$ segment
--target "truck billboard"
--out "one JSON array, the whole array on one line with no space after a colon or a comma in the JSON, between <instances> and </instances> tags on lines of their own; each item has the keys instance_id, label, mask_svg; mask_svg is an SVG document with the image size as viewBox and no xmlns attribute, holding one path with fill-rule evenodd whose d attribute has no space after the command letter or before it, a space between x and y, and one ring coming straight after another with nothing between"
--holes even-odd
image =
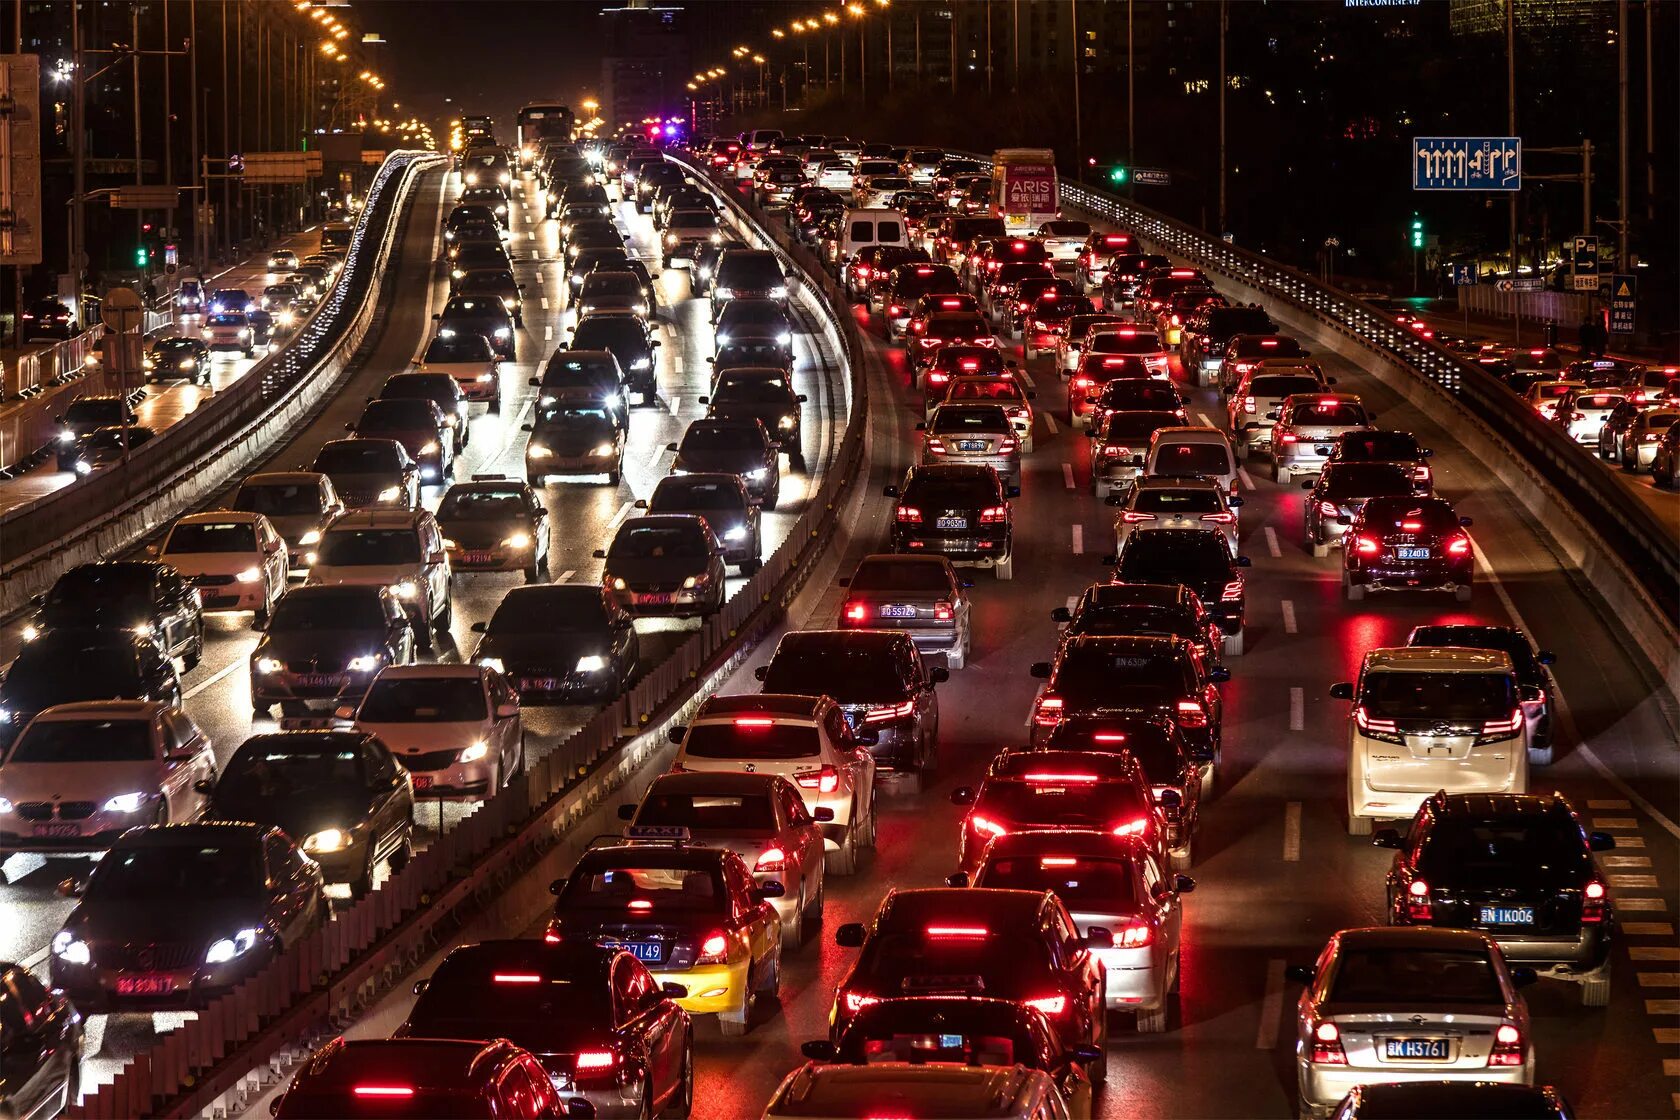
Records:
<instances>
[{"instance_id":1,"label":"truck billboard","mask_svg":"<svg viewBox=\"0 0 1680 1120\"><path fill-rule=\"evenodd\" d=\"M1044 222L1056 218L1059 212L1059 198L1054 153L1047 149L1002 149L993 154L993 212L1004 220L1006 230L1013 235L1031 234Z\"/></svg>"}]
</instances>

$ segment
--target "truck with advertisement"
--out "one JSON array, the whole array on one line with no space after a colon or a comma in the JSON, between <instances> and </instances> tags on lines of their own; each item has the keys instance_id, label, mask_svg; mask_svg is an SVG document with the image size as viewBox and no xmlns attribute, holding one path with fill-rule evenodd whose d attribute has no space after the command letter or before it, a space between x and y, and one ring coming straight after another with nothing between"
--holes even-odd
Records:
<instances>
[{"instance_id":1,"label":"truck with advertisement","mask_svg":"<svg viewBox=\"0 0 1680 1120\"><path fill-rule=\"evenodd\" d=\"M1003 219L1007 233L1016 236L1030 235L1043 223L1059 216L1059 197L1054 152L1047 149L999 149L993 153L993 213Z\"/></svg>"}]
</instances>

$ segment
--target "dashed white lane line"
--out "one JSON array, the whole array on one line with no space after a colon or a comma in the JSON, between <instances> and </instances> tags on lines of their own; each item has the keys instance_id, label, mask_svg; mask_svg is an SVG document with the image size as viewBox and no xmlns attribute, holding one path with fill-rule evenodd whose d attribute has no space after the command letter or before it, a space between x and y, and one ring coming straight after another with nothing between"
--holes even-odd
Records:
<instances>
[{"instance_id":1,"label":"dashed white lane line","mask_svg":"<svg viewBox=\"0 0 1680 1120\"><path fill-rule=\"evenodd\" d=\"M1619 923L1619 927L1624 934L1631 936L1642 936L1672 938L1675 932L1673 924L1666 922L1656 922L1624 921ZM1617 909L1625 909L1624 900L1618 900Z\"/></svg>"},{"instance_id":2,"label":"dashed white lane line","mask_svg":"<svg viewBox=\"0 0 1680 1120\"><path fill-rule=\"evenodd\" d=\"M681 396L672 396L669 401L669 409L670 415L674 418L679 415L681 406Z\"/></svg>"},{"instance_id":3,"label":"dashed white lane line","mask_svg":"<svg viewBox=\"0 0 1680 1120\"><path fill-rule=\"evenodd\" d=\"M234 661L211 676L187 689L182 695L183 701L191 698L203 692L238 669L245 667L246 662Z\"/></svg>"},{"instance_id":4,"label":"dashed white lane line","mask_svg":"<svg viewBox=\"0 0 1680 1120\"><path fill-rule=\"evenodd\" d=\"M545 294L545 296L540 297L540 303L542 310L549 311L549 302Z\"/></svg>"},{"instance_id":5,"label":"dashed white lane line","mask_svg":"<svg viewBox=\"0 0 1680 1120\"><path fill-rule=\"evenodd\" d=\"M1680 972L1640 972L1635 974L1639 986L1651 988L1674 987L1680 987Z\"/></svg>"},{"instance_id":6,"label":"dashed white lane line","mask_svg":"<svg viewBox=\"0 0 1680 1120\"><path fill-rule=\"evenodd\" d=\"M1283 989L1285 970L1284 959L1274 958L1268 961L1264 991L1255 1045L1258 1050L1269 1051L1277 1045L1279 1034L1279 1024L1283 1007Z\"/></svg>"},{"instance_id":7,"label":"dashed white lane line","mask_svg":"<svg viewBox=\"0 0 1680 1120\"><path fill-rule=\"evenodd\" d=\"M1294 605L1291 600L1282 600L1281 605L1281 610L1285 632L1290 635L1298 633L1296 615Z\"/></svg>"},{"instance_id":8,"label":"dashed white lane line","mask_svg":"<svg viewBox=\"0 0 1680 1120\"><path fill-rule=\"evenodd\" d=\"M567 569L559 573L555 580L556 583L561 584L567 583L576 574L575 570Z\"/></svg>"},{"instance_id":9,"label":"dashed white lane line","mask_svg":"<svg viewBox=\"0 0 1680 1120\"><path fill-rule=\"evenodd\" d=\"M1204 426L1215 427L1214 423L1204 411L1197 410L1197 417Z\"/></svg>"},{"instance_id":10,"label":"dashed white lane line","mask_svg":"<svg viewBox=\"0 0 1680 1120\"><path fill-rule=\"evenodd\" d=\"M1032 390L1036 389L1036 384L1029 371L1023 367L1016 370L1016 376L1019 381L1023 383L1028 390Z\"/></svg>"},{"instance_id":11,"label":"dashed white lane line","mask_svg":"<svg viewBox=\"0 0 1680 1120\"><path fill-rule=\"evenodd\" d=\"M1617 898L1615 907L1622 912L1666 912L1668 908L1665 899L1658 897L1649 898Z\"/></svg>"},{"instance_id":12,"label":"dashed white lane line","mask_svg":"<svg viewBox=\"0 0 1680 1120\"><path fill-rule=\"evenodd\" d=\"M1078 524L1071 525L1072 547L1073 554L1078 555L1083 554L1083 527Z\"/></svg>"},{"instance_id":13,"label":"dashed white lane line","mask_svg":"<svg viewBox=\"0 0 1680 1120\"><path fill-rule=\"evenodd\" d=\"M608 529L615 532L619 526L629 514L633 507L632 501L624 501L618 511L608 523Z\"/></svg>"},{"instance_id":14,"label":"dashed white lane line","mask_svg":"<svg viewBox=\"0 0 1680 1120\"><path fill-rule=\"evenodd\" d=\"M1610 886L1617 889L1640 888L1655 888L1659 885L1655 874L1608 874L1607 878Z\"/></svg>"},{"instance_id":15,"label":"dashed white lane line","mask_svg":"<svg viewBox=\"0 0 1680 1120\"><path fill-rule=\"evenodd\" d=\"M1273 558L1281 558L1281 550L1276 532L1273 528L1268 526L1263 530L1269 555Z\"/></svg>"},{"instance_id":16,"label":"dashed white lane line","mask_svg":"<svg viewBox=\"0 0 1680 1120\"><path fill-rule=\"evenodd\" d=\"M1245 490L1253 491L1256 487L1251 477L1244 467L1238 467L1238 475Z\"/></svg>"},{"instance_id":17,"label":"dashed white lane line","mask_svg":"<svg viewBox=\"0 0 1680 1120\"><path fill-rule=\"evenodd\" d=\"M1287 862L1298 862L1301 854L1301 837L1302 803L1298 801L1291 801L1286 806L1282 859Z\"/></svg>"},{"instance_id":18,"label":"dashed white lane line","mask_svg":"<svg viewBox=\"0 0 1680 1120\"><path fill-rule=\"evenodd\" d=\"M1680 946L1631 946L1628 950L1630 959L1637 961L1680 961Z\"/></svg>"},{"instance_id":19,"label":"dashed white lane line","mask_svg":"<svg viewBox=\"0 0 1680 1120\"><path fill-rule=\"evenodd\" d=\"M543 286L545 282L545 277L544 273L540 271L536 274L536 279L539 286Z\"/></svg>"},{"instance_id":20,"label":"dashed white lane line","mask_svg":"<svg viewBox=\"0 0 1680 1120\"><path fill-rule=\"evenodd\" d=\"M552 324L545 324L544 331L544 342L553 342L553 328Z\"/></svg>"},{"instance_id":21,"label":"dashed white lane line","mask_svg":"<svg viewBox=\"0 0 1680 1120\"><path fill-rule=\"evenodd\" d=\"M1059 434L1059 426L1053 415L1048 412L1043 412L1043 417L1047 428L1052 435Z\"/></svg>"},{"instance_id":22,"label":"dashed white lane line","mask_svg":"<svg viewBox=\"0 0 1680 1120\"><path fill-rule=\"evenodd\" d=\"M1066 489L1071 490L1075 489L1076 485L1072 465L1064 462L1061 466Z\"/></svg>"},{"instance_id":23,"label":"dashed white lane line","mask_svg":"<svg viewBox=\"0 0 1680 1120\"><path fill-rule=\"evenodd\" d=\"M1304 730L1304 689L1300 687L1290 687L1289 714L1289 730L1298 731Z\"/></svg>"}]
</instances>

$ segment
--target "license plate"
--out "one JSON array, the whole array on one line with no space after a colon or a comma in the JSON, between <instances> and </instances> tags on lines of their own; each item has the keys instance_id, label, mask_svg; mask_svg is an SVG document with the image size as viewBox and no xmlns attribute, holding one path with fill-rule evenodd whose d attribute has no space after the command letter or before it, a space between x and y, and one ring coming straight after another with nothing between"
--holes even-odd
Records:
<instances>
[{"instance_id":1,"label":"license plate","mask_svg":"<svg viewBox=\"0 0 1680 1120\"><path fill-rule=\"evenodd\" d=\"M657 963L663 959L663 944L658 942L608 942L601 942L602 947L609 948L622 949L629 952L639 961Z\"/></svg>"},{"instance_id":2,"label":"license plate","mask_svg":"<svg viewBox=\"0 0 1680 1120\"><path fill-rule=\"evenodd\" d=\"M325 687L342 685L347 680L345 676L338 674L310 673L295 674L294 680L297 685L307 687Z\"/></svg>"},{"instance_id":3,"label":"license plate","mask_svg":"<svg viewBox=\"0 0 1680 1120\"><path fill-rule=\"evenodd\" d=\"M70 823L35 824L32 829L32 835L41 838L72 838L81 836L80 824Z\"/></svg>"},{"instance_id":4,"label":"license plate","mask_svg":"<svg viewBox=\"0 0 1680 1120\"><path fill-rule=\"evenodd\" d=\"M494 554L489 550L475 550L473 551L465 551L460 554L461 562L465 564L487 564L493 562Z\"/></svg>"},{"instance_id":5,"label":"license plate","mask_svg":"<svg viewBox=\"0 0 1680 1120\"><path fill-rule=\"evenodd\" d=\"M1400 546L1396 551L1398 560L1428 560L1431 555L1431 549L1426 547L1410 547Z\"/></svg>"},{"instance_id":6,"label":"license plate","mask_svg":"<svg viewBox=\"0 0 1680 1120\"><path fill-rule=\"evenodd\" d=\"M879 610L880 616L885 618L908 619L913 619L917 617L917 610L915 606L907 604L883 604Z\"/></svg>"},{"instance_id":7,"label":"license plate","mask_svg":"<svg viewBox=\"0 0 1680 1120\"><path fill-rule=\"evenodd\" d=\"M958 450L964 452L985 452L988 447L987 441L977 440L958 440L956 444Z\"/></svg>"},{"instance_id":8,"label":"license plate","mask_svg":"<svg viewBox=\"0 0 1680 1120\"><path fill-rule=\"evenodd\" d=\"M967 528L967 517L938 517L936 521L936 528L943 530L961 530Z\"/></svg>"},{"instance_id":9,"label":"license plate","mask_svg":"<svg viewBox=\"0 0 1680 1120\"><path fill-rule=\"evenodd\" d=\"M559 680L555 678L522 678L519 687L525 690L532 691L548 692L557 691L559 687Z\"/></svg>"},{"instance_id":10,"label":"license plate","mask_svg":"<svg viewBox=\"0 0 1680 1120\"><path fill-rule=\"evenodd\" d=\"M1449 1041L1443 1038L1417 1039L1403 1039L1389 1038L1384 1040L1384 1055L1386 1059L1408 1061L1445 1061L1449 1054Z\"/></svg>"},{"instance_id":11,"label":"license plate","mask_svg":"<svg viewBox=\"0 0 1680 1120\"><path fill-rule=\"evenodd\" d=\"M1534 908L1530 906L1481 906L1480 911L1480 923L1486 925L1532 925L1535 919Z\"/></svg>"},{"instance_id":12,"label":"license plate","mask_svg":"<svg viewBox=\"0 0 1680 1120\"><path fill-rule=\"evenodd\" d=\"M432 775L426 774L412 774L412 786L415 791L423 791L431 788L434 780Z\"/></svg>"},{"instance_id":13,"label":"license plate","mask_svg":"<svg viewBox=\"0 0 1680 1120\"><path fill-rule=\"evenodd\" d=\"M652 605L663 605L675 602L675 593L641 593L636 596L636 602Z\"/></svg>"},{"instance_id":14,"label":"license plate","mask_svg":"<svg viewBox=\"0 0 1680 1120\"><path fill-rule=\"evenodd\" d=\"M125 976L117 978L116 987L117 994L137 996L166 995L174 990L173 980L169 974L161 973L147 973L133 976Z\"/></svg>"}]
</instances>

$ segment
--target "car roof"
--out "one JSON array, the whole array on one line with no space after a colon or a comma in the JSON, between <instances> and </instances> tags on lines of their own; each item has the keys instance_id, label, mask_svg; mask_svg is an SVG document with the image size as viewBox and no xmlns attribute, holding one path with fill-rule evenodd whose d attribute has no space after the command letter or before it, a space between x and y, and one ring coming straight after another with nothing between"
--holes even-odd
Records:
<instances>
[{"instance_id":1,"label":"car roof","mask_svg":"<svg viewBox=\"0 0 1680 1120\"><path fill-rule=\"evenodd\" d=\"M517 1049L504 1039L489 1042L446 1039L372 1039L350 1040L339 1037L315 1053L293 1081L293 1088L300 1092L318 1091L369 1080L400 1082L427 1089L455 1089L472 1085Z\"/></svg>"},{"instance_id":2,"label":"car roof","mask_svg":"<svg viewBox=\"0 0 1680 1120\"><path fill-rule=\"evenodd\" d=\"M1228 438L1222 430L1208 426L1195 426L1179 425L1159 429L1155 434L1156 441L1191 442L1223 445L1228 444Z\"/></svg>"},{"instance_id":3,"label":"car roof","mask_svg":"<svg viewBox=\"0 0 1680 1120\"><path fill-rule=\"evenodd\" d=\"M1561 793L1539 794L1484 793L1464 794L1448 794L1443 791L1431 797L1428 802L1437 817L1493 818L1536 817L1549 816L1561 810L1569 811L1573 808Z\"/></svg>"},{"instance_id":4,"label":"car roof","mask_svg":"<svg viewBox=\"0 0 1680 1120\"><path fill-rule=\"evenodd\" d=\"M936 887L891 890L881 904L877 917L878 927L889 929L920 926L928 921L956 918L974 919L998 923L1028 924L1035 921L1048 893L1043 891Z\"/></svg>"},{"instance_id":5,"label":"car roof","mask_svg":"<svg viewBox=\"0 0 1680 1120\"><path fill-rule=\"evenodd\" d=\"M254 524L265 517L261 514L254 512L220 509L184 514L175 521L175 526L200 524L221 524L231 522Z\"/></svg>"},{"instance_id":6,"label":"car roof","mask_svg":"<svg viewBox=\"0 0 1680 1120\"><path fill-rule=\"evenodd\" d=\"M1223 489L1212 479L1195 476L1144 476L1134 481L1134 493L1144 490L1207 490L1223 494ZM1183 428L1164 428L1158 430L1158 434L1170 431L1187 431Z\"/></svg>"},{"instance_id":7,"label":"car roof","mask_svg":"<svg viewBox=\"0 0 1680 1120\"><path fill-rule=\"evenodd\" d=\"M35 718L39 721L64 722L90 720L149 720L171 709L172 705L164 702L135 700L102 700L61 704L45 709Z\"/></svg>"},{"instance_id":8,"label":"car roof","mask_svg":"<svg viewBox=\"0 0 1680 1120\"><path fill-rule=\"evenodd\" d=\"M415 663L406 665L389 665L380 670L378 675L379 679L416 679L420 680L440 678L461 679L482 679L488 670L484 666L474 663Z\"/></svg>"},{"instance_id":9,"label":"car roof","mask_svg":"<svg viewBox=\"0 0 1680 1120\"><path fill-rule=\"evenodd\" d=\"M1077 635L1069 639L1065 647L1065 654L1086 650L1106 652L1126 651L1140 655L1156 657L1170 656L1175 657L1188 647L1187 641L1179 637L1148 635Z\"/></svg>"},{"instance_id":10,"label":"car roof","mask_svg":"<svg viewBox=\"0 0 1680 1120\"><path fill-rule=\"evenodd\" d=\"M334 519L329 528L333 531L349 529L375 529L416 528L432 515L425 509L363 508L349 511Z\"/></svg>"},{"instance_id":11,"label":"car roof","mask_svg":"<svg viewBox=\"0 0 1680 1120\"><path fill-rule=\"evenodd\" d=\"M1185 603L1191 594L1187 588L1180 584L1167 584L1114 581L1094 584L1087 588L1084 596L1089 605L1099 607L1129 605L1146 605L1155 606L1178 605Z\"/></svg>"},{"instance_id":12,"label":"car roof","mask_svg":"<svg viewBox=\"0 0 1680 1120\"><path fill-rule=\"evenodd\" d=\"M1040 774L1090 774L1101 779L1126 780L1137 774L1140 764L1126 751L1090 751L1055 749L1035 749L1031 750L1007 750L995 757L987 771L988 779L1012 780Z\"/></svg>"},{"instance_id":13,"label":"car roof","mask_svg":"<svg viewBox=\"0 0 1680 1120\"><path fill-rule=\"evenodd\" d=\"M787 719L813 719L823 700L823 696L773 693L757 693L708 697L694 717L696 723L712 718L747 713L759 713Z\"/></svg>"},{"instance_id":14,"label":"car roof","mask_svg":"<svg viewBox=\"0 0 1680 1120\"><path fill-rule=\"evenodd\" d=\"M735 853L723 849L692 845L622 843L590 849L581 855L572 872L610 868L631 868L639 866L671 866L692 869L715 869Z\"/></svg>"},{"instance_id":15,"label":"car roof","mask_svg":"<svg viewBox=\"0 0 1680 1120\"><path fill-rule=\"evenodd\" d=\"M803 650L822 649L852 653L867 653L875 657L895 646L902 646L913 640L907 632L899 630L869 629L818 629L790 631L779 640L775 651L799 649Z\"/></svg>"},{"instance_id":16,"label":"car roof","mask_svg":"<svg viewBox=\"0 0 1680 1120\"><path fill-rule=\"evenodd\" d=\"M1342 948L1381 949L1411 949L1423 951L1462 950L1488 951L1494 942L1481 931L1419 926L1345 928L1334 935Z\"/></svg>"},{"instance_id":17,"label":"car roof","mask_svg":"<svg viewBox=\"0 0 1680 1120\"><path fill-rule=\"evenodd\" d=\"M1365 654L1364 663L1365 670L1408 671L1501 671L1510 672L1513 668L1509 655L1502 651L1454 647L1391 647L1371 650Z\"/></svg>"},{"instance_id":18,"label":"car roof","mask_svg":"<svg viewBox=\"0 0 1680 1120\"><path fill-rule=\"evenodd\" d=\"M874 1115L883 1097L893 1102L890 1110L904 1111L912 1106L937 1109L940 1116L1000 1117L1017 1115L1016 1103L1036 1087L1048 1094L1048 1074L1021 1066L971 1066L952 1063L917 1063L873 1062L865 1066L808 1064L790 1075L767 1116L819 1115L846 1116Z\"/></svg>"},{"instance_id":19,"label":"car roof","mask_svg":"<svg viewBox=\"0 0 1680 1120\"><path fill-rule=\"evenodd\" d=\"M127 830L118 838L117 844L124 847L158 847L181 846L199 843L223 843L239 840L255 843L271 832L280 831L268 825L238 821L199 821L151 825Z\"/></svg>"},{"instance_id":20,"label":"car roof","mask_svg":"<svg viewBox=\"0 0 1680 1120\"><path fill-rule=\"evenodd\" d=\"M767 794L787 780L775 774L726 771L696 771L692 772L669 773L656 777L649 789L649 796L657 789L660 794L681 793Z\"/></svg>"}]
</instances>

